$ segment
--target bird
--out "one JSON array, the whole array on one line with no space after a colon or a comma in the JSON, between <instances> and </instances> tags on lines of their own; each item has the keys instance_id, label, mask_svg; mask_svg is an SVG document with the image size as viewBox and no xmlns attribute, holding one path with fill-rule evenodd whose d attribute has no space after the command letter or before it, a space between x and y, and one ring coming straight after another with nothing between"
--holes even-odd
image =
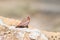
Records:
<instances>
[{"instance_id":1,"label":"bird","mask_svg":"<svg viewBox=\"0 0 60 40\"><path fill-rule=\"evenodd\" d=\"M28 25L30 21L30 17L29 16L25 18L21 21L21 22L17 24L16 28L28 28Z\"/></svg>"}]
</instances>

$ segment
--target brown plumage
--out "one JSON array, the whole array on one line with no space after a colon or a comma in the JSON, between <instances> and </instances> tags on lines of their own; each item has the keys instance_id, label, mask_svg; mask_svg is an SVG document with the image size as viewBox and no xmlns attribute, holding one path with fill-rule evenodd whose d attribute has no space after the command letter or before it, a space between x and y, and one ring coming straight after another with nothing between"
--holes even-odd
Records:
<instances>
[{"instance_id":1,"label":"brown plumage","mask_svg":"<svg viewBox=\"0 0 60 40\"><path fill-rule=\"evenodd\" d=\"M16 27L17 28L28 28L28 25L30 21L30 17L28 15L28 17L23 19Z\"/></svg>"}]
</instances>

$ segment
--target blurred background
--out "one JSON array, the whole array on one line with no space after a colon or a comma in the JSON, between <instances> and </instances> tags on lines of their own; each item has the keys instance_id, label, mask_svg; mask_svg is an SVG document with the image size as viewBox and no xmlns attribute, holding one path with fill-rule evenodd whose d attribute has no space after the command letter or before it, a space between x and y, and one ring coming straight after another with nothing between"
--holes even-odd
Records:
<instances>
[{"instance_id":1,"label":"blurred background","mask_svg":"<svg viewBox=\"0 0 60 40\"><path fill-rule=\"evenodd\" d=\"M30 25L37 28L42 30L53 31L55 32L60 31L60 0L0 0L0 16L9 17L9 18L22 19L25 17L30 16L31 18Z\"/></svg>"}]
</instances>

